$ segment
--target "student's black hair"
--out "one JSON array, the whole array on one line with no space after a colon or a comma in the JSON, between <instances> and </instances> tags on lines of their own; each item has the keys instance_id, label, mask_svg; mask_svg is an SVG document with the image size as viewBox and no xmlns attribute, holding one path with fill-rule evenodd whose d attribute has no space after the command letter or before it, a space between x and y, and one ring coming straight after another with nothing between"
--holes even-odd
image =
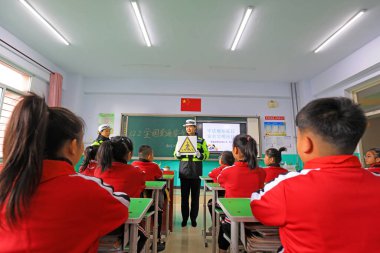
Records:
<instances>
[{"instance_id":1,"label":"student's black hair","mask_svg":"<svg viewBox=\"0 0 380 253\"><path fill-rule=\"evenodd\" d=\"M221 160L221 162L223 165L227 165L231 166L233 165L235 160L233 156L233 153L230 151L223 151L220 156Z\"/></svg>"},{"instance_id":2,"label":"student's black hair","mask_svg":"<svg viewBox=\"0 0 380 253\"><path fill-rule=\"evenodd\" d=\"M362 109L350 99L342 97L332 97L313 100L300 110L296 117L296 125L300 131L309 130L323 138L327 142L336 147L337 151L341 154L352 154L356 148L357 144L364 133L367 125L367 120Z\"/></svg>"},{"instance_id":3,"label":"student's black hair","mask_svg":"<svg viewBox=\"0 0 380 253\"><path fill-rule=\"evenodd\" d=\"M270 158L274 158L274 162L272 164L268 164L271 166L280 167L280 164L282 160L281 154L282 152L288 150L284 147L282 147L278 149L274 148L270 148L265 151L265 155Z\"/></svg>"},{"instance_id":4,"label":"student's black hair","mask_svg":"<svg viewBox=\"0 0 380 253\"><path fill-rule=\"evenodd\" d=\"M244 160L248 163L249 168L254 169L258 166L257 159L257 154L258 154L256 141L249 135L244 134L240 134L236 136L235 137L233 141L233 147L237 147L244 156Z\"/></svg>"},{"instance_id":5,"label":"student's black hair","mask_svg":"<svg viewBox=\"0 0 380 253\"><path fill-rule=\"evenodd\" d=\"M152 146L146 145L142 145L139 147L138 154L139 158L145 159L149 158L147 157L152 154L153 150L151 147Z\"/></svg>"},{"instance_id":6,"label":"student's black hair","mask_svg":"<svg viewBox=\"0 0 380 253\"><path fill-rule=\"evenodd\" d=\"M373 152L375 156L375 158L380 158L380 148L372 148L367 151L368 152Z\"/></svg>"},{"instance_id":7,"label":"student's black hair","mask_svg":"<svg viewBox=\"0 0 380 253\"><path fill-rule=\"evenodd\" d=\"M6 222L11 226L16 225L19 218L28 211L29 204L39 185L42 175L42 169L43 159L63 159L57 155L64 144L68 141L76 140L78 145L82 145L82 140L84 132L84 124L83 120L67 109L58 107L48 107L44 98L32 93L27 93L15 107L11 117L7 125L5 132L3 151L3 158L4 164L3 168L0 172L0 211L4 208L5 212Z\"/></svg>"},{"instance_id":8,"label":"student's black hair","mask_svg":"<svg viewBox=\"0 0 380 253\"><path fill-rule=\"evenodd\" d=\"M123 136L115 136L108 141L104 141L100 146L97 155L97 160L100 167L103 172L112 166L112 162L114 161L118 162L127 163L128 161L126 157L128 154L133 152L133 144L130 138Z\"/></svg>"},{"instance_id":9,"label":"student's black hair","mask_svg":"<svg viewBox=\"0 0 380 253\"><path fill-rule=\"evenodd\" d=\"M99 148L99 146L95 145L97 146L89 146L85 148L84 153L84 157L83 161L81 165L81 172L85 171L90 163L91 160L95 160L96 158L97 153Z\"/></svg>"}]
</instances>

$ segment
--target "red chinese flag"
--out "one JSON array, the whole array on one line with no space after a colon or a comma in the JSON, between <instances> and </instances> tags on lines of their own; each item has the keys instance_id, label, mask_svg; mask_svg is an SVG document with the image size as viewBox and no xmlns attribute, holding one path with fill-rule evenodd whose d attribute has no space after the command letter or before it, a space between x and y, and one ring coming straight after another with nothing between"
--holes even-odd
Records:
<instances>
[{"instance_id":1,"label":"red chinese flag","mask_svg":"<svg viewBox=\"0 0 380 253\"><path fill-rule=\"evenodd\" d=\"M181 111L189 111L200 112L201 110L201 99L199 98L181 98Z\"/></svg>"}]
</instances>

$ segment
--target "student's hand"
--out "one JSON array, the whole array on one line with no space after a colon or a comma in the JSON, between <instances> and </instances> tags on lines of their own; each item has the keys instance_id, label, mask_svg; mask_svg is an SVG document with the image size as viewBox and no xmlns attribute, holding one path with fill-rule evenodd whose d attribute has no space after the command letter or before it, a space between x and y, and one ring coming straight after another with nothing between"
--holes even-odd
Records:
<instances>
[{"instance_id":1,"label":"student's hand","mask_svg":"<svg viewBox=\"0 0 380 253\"><path fill-rule=\"evenodd\" d=\"M201 154L199 150L197 150L196 152L196 156L199 160L201 158Z\"/></svg>"}]
</instances>

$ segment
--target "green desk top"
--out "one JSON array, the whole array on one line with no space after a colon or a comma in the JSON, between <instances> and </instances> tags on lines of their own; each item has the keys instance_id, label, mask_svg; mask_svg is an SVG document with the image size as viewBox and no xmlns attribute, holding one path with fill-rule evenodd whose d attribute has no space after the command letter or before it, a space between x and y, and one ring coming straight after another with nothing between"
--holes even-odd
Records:
<instances>
[{"instance_id":1,"label":"green desk top","mask_svg":"<svg viewBox=\"0 0 380 253\"><path fill-rule=\"evenodd\" d=\"M145 189L154 189L152 190L159 189L164 189L162 188L166 185L166 181L146 181L145 184Z\"/></svg>"},{"instance_id":2,"label":"green desk top","mask_svg":"<svg viewBox=\"0 0 380 253\"><path fill-rule=\"evenodd\" d=\"M202 180L209 181L213 179L208 176L200 176L198 177Z\"/></svg>"},{"instance_id":3,"label":"green desk top","mask_svg":"<svg viewBox=\"0 0 380 253\"><path fill-rule=\"evenodd\" d=\"M170 180L174 179L174 175L163 175L163 179Z\"/></svg>"},{"instance_id":4,"label":"green desk top","mask_svg":"<svg viewBox=\"0 0 380 253\"><path fill-rule=\"evenodd\" d=\"M206 182L206 187L211 190L224 190L224 188L219 185L221 184L217 183Z\"/></svg>"},{"instance_id":5,"label":"green desk top","mask_svg":"<svg viewBox=\"0 0 380 253\"><path fill-rule=\"evenodd\" d=\"M238 222L258 222L258 221L253 215L250 206L250 199L248 198L218 198L218 201L217 201L222 209L231 221Z\"/></svg>"},{"instance_id":6,"label":"green desk top","mask_svg":"<svg viewBox=\"0 0 380 253\"><path fill-rule=\"evenodd\" d=\"M127 223L139 223L142 219L147 211L151 205L153 201L153 199L149 198L131 198L129 210L129 217L127 221Z\"/></svg>"}]
</instances>

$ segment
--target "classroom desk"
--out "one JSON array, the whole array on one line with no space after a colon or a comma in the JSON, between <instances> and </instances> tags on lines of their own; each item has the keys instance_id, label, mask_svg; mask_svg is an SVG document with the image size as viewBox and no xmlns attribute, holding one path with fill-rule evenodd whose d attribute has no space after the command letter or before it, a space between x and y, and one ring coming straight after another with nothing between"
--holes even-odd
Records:
<instances>
[{"instance_id":1,"label":"classroom desk","mask_svg":"<svg viewBox=\"0 0 380 253\"><path fill-rule=\"evenodd\" d=\"M129 240L129 252L134 253L138 252L137 251L137 246L138 228L138 224L140 223L153 201L153 199L149 198L131 198L130 201L129 213L129 217L126 223L124 235L125 236L128 234L128 224L130 227L130 232L129 230L130 239L128 240L124 237L124 243L123 248L125 251L127 244Z\"/></svg>"},{"instance_id":2,"label":"classroom desk","mask_svg":"<svg viewBox=\"0 0 380 253\"><path fill-rule=\"evenodd\" d=\"M206 237L211 235L207 230L207 224L206 224L207 219L206 218L207 214L207 210L206 193L207 189L206 184L207 181L213 181L211 180L213 179L208 176L200 176L201 181L203 181L204 190L203 197L204 198L203 205L203 223L204 225L202 233L204 241L205 247L207 247L207 241Z\"/></svg>"},{"instance_id":3,"label":"classroom desk","mask_svg":"<svg viewBox=\"0 0 380 253\"><path fill-rule=\"evenodd\" d=\"M158 208L159 194L166 184L166 182L162 181L146 181L145 185L145 189L152 190L154 190L155 198L155 209L154 207L155 212L154 217L153 236L153 245L152 247L153 251L151 252L156 253L157 253L157 246L158 226Z\"/></svg>"},{"instance_id":4,"label":"classroom desk","mask_svg":"<svg viewBox=\"0 0 380 253\"><path fill-rule=\"evenodd\" d=\"M216 201L218 197L218 191L220 190L224 190L224 188L219 185L221 184L217 183L213 183L207 182L206 185L207 188L212 191L212 253L216 253L216 226L215 221L215 207Z\"/></svg>"},{"instance_id":5,"label":"classroom desk","mask_svg":"<svg viewBox=\"0 0 380 253\"><path fill-rule=\"evenodd\" d=\"M166 224L165 229L165 234L167 238L170 232L170 229L172 229L173 221L173 200L174 202L173 189L174 175L165 175L164 173L163 177L166 181L166 185L169 192L170 200L168 198L167 201L166 215L165 224Z\"/></svg>"},{"instance_id":6,"label":"classroom desk","mask_svg":"<svg viewBox=\"0 0 380 253\"><path fill-rule=\"evenodd\" d=\"M231 238L230 253L238 253L239 231L239 222L259 222L252 214L250 206L250 198L219 198L218 203L224 212L227 217L231 220Z\"/></svg>"}]
</instances>

